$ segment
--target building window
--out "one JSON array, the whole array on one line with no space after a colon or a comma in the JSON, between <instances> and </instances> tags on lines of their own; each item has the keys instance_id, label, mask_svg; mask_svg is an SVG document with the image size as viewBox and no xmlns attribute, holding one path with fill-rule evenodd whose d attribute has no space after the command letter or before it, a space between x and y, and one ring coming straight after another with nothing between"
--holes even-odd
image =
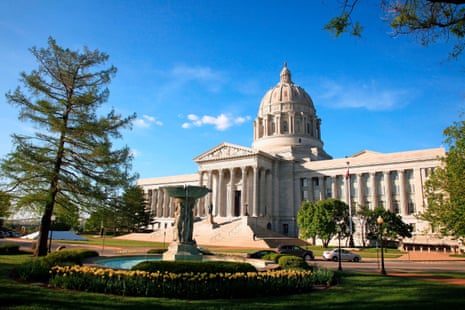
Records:
<instances>
[{"instance_id":1,"label":"building window","mask_svg":"<svg viewBox=\"0 0 465 310\"><path fill-rule=\"evenodd\" d=\"M414 202L409 200L408 203L408 210L407 210L409 215L414 214L416 212L415 207L415 206Z\"/></svg>"},{"instance_id":2,"label":"building window","mask_svg":"<svg viewBox=\"0 0 465 310\"><path fill-rule=\"evenodd\" d=\"M325 180L325 197L328 198L332 198L332 178L330 177L326 177Z\"/></svg>"},{"instance_id":3,"label":"building window","mask_svg":"<svg viewBox=\"0 0 465 310\"><path fill-rule=\"evenodd\" d=\"M288 235L289 233L289 224L283 224L283 233L284 235Z\"/></svg>"},{"instance_id":4,"label":"building window","mask_svg":"<svg viewBox=\"0 0 465 310\"><path fill-rule=\"evenodd\" d=\"M399 204L400 204L398 200L394 200L393 202L392 200L392 212L396 214L400 213Z\"/></svg>"},{"instance_id":5,"label":"building window","mask_svg":"<svg viewBox=\"0 0 465 310\"><path fill-rule=\"evenodd\" d=\"M301 197L301 201L307 201L309 200L308 189L308 179L306 178L302 178L300 179Z\"/></svg>"}]
</instances>

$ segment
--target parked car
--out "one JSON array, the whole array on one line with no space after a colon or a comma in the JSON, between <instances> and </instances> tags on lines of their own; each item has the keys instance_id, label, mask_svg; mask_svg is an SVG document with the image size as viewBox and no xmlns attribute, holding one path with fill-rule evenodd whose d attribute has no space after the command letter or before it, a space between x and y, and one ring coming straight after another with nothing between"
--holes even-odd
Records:
<instances>
[{"instance_id":1,"label":"parked car","mask_svg":"<svg viewBox=\"0 0 465 310\"><path fill-rule=\"evenodd\" d=\"M301 257L305 259L306 260L314 260L314 255L312 251L311 250L307 250L299 246L295 245L281 245L277 247L277 252L283 254L287 254Z\"/></svg>"},{"instance_id":2,"label":"parked car","mask_svg":"<svg viewBox=\"0 0 465 310\"><path fill-rule=\"evenodd\" d=\"M361 261L361 256L355 253L353 253L345 249L341 249L341 261L350 261L357 262ZM323 257L325 260L329 260L338 261L339 259L338 249L337 248L329 251L324 251L323 253Z\"/></svg>"},{"instance_id":3,"label":"parked car","mask_svg":"<svg viewBox=\"0 0 465 310\"><path fill-rule=\"evenodd\" d=\"M256 258L260 259L264 256L268 254L276 253L276 251L272 250L260 250L252 253L248 253L246 254L246 258Z\"/></svg>"}]
</instances>

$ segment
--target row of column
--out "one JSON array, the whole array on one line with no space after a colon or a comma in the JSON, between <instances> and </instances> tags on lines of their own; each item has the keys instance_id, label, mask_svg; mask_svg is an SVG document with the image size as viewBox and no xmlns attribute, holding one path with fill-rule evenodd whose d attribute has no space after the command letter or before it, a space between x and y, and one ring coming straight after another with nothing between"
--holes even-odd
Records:
<instances>
[{"instance_id":1,"label":"row of column","mask_svg":"<svg viewBox=\"0 0 465 310\"><path fill-rule=\"evenodd\" d=\"M278 115L268 114L266 119L259 117L255 120L254 125L255 140L263 137L284 134L307 134L318 139L321 139L319 131L321 120L317 118L308 119L305 115L298 115L294 112L289 113L279 114Z\"/></svg>"},{"instance_id":2,"label":"row of column","mask_svg":"<svg viewBox=\"0 0 465 310\"><path fill-rule=\"evenodd\" d=\"M205 217L210 211L213 216L226 217L251 216L259 216L271 211L266 209L271 207L271 198L268 193L272 192L271 183L271 173L269 170L252 166L240 167L200 171L200 186L205 186L213 191L197 201L193 214L198 217ZM172 200L163 189L163 184L158 187L145 190L150 211L153 218L174 218L174 205Z\"/></svg>"},{"instance_id":3,"label":"row of column","mask_svg":"<svg viewBox=\"0 0 465 310\"><path fill-rule=\"evenodd\" d=\"M423 205L422 199L423 195L423 181L426 174L424 171L422 176L419 168L414 170L400 170L351 174L348 178L343 175L313 177L311 182L308 183L309 200L314 201L330 198L334 198L344 200L348 203L350 198L352 205L367 205L372 209L381 206L395 212L395 202L399 204L399 214L406 215L413 213L414 206L418 204ZM398 184L393 184L393 180L391 177L393 173L397 173L397 177L394 181L398 180ZM398 190L393 191L393 186L398 186ZM414 194L419 192L421 199L417 199L418 195ZM331 189L328 188L330 182ZM317 178L318 182L313 181ZM394 201L393 198L398 198ZM409 203L411 207L409 210Z\"/></svg>"}]
</instances>

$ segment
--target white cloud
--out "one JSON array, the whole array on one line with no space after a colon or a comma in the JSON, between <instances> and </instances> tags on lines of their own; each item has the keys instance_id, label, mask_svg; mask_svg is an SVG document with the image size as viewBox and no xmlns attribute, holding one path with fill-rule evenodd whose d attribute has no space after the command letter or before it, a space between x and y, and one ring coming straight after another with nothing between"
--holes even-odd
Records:
<instances>
[{"instance_id":1,"label":"white cloud","mask_svg":"<svg viewBox=\"0 0 465 310\"><path fill-rule=\"evenodd\" d=\"M142 118L137 118L133 123L136 127L143 128L148 128L153 124L158 126L162 126L163 124L163 123L155 118L155 117L147 115L143 115Z\"/></svg>"},{"instance_id":2,"label":"white cloud","mask_svg":"<svg viewBox=\"0 0 465 310\"><path fill-rule=\"evenodd\" d=\"M240 125L252 118L249 116L241 117L243 116L235 117L230 115L223 114L223 113L215 117L208 115L201 116L201 117L194 114L190 114L186 117L189 121L182 124L182 128L200 127L204 125L213 125L218 131L223 131L235 125Z\"/></svg>"},{"instance_id":3,"label":"white cloud","mask_svg":"<svg viewBox=\"0 0 465 310\"><path fill-rule=\"evenodd\" d=\"M409 99L413 92L404 88L395 89L375 81L362 82L358 81L344 82L339 82L331 80L325 80L320 84L321 93L317 95L320 100L324 100L326 106L330 106L334 108L361 108L369 110L393 110L407 105Z\"/></svg>"}]
</instances>

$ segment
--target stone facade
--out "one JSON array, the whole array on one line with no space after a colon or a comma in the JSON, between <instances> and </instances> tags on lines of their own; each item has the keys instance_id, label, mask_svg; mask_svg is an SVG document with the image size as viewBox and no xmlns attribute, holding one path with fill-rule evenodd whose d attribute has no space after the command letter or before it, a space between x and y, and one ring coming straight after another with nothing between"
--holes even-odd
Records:
<instances>
[{"instance_id":1,"label":"stone facade","mask_svg":"<svg viewBox=\"0 0 465 310\"><path fill-rule=\"evenodd\" d=\"M147 195L148 209L152 216L154 230L170 228L174 219L174 204L162 187L177 185L197 185L209 187L213 191L197 202L194 213L199 222L207 222L210 215L218 221L241 220L253 234L267 235L298 236L296 216L302 202L306 200L313 201L330 198L336 198L356 206L365 205L372 209L381 206L401 215L404 221L414 225L415 236L427 236L431 231L429 224L419 220L414 216L426 208L423 186L431 171L441 163L437 158L445 155L445 150L441 148L385 154L365 150L346 158L334 159L324 151L320 127L321 121L317 116L312 99L303 89L292 82L291 74L285 63L278 84L266 92L260 104L258 114L254 122L254 140L251 148L227 143L223 143L197 156L194 160L198 165L198 172L190 175L143 179L137 181ZM356 234L353 239L358 243Z\"/></svg>"}]
</instances>

